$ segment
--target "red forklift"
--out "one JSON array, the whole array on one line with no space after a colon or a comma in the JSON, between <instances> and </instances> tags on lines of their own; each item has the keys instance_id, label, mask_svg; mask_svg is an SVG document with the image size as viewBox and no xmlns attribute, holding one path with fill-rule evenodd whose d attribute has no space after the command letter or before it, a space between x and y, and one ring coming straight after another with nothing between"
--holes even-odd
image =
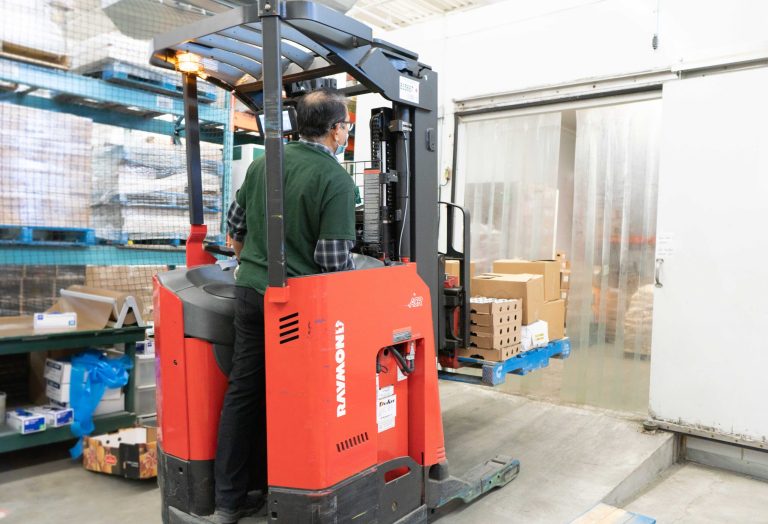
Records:
<instances>
[{"instance_id":1,"label":"red forklift","mask_svg":"<svg viewBox=\"0 0 768 524\"><path fill-rule=\"evenodd\" d=\"M290 523L423 523L433 511L456 499L469 502L517 477L519 462L501 455L471 469L462 480L448 474L438 387L437 362L456 363L455 348L466 345L468 334L468 264L461 263L460 283L445 287L445 259L468 260L468 216L464 214L463 251L452 248L452 230L446 253L438 253L439 212L444 208L450 229L460 208L437 201L437 76L415 53L373 38L371 28L325 6L303 1L261 0L255 5L241 6L156 37L152 63L183 72L186 142L191 231L186 246L186 267L156 275L154 295L156 344L159 363L158 399L159 467L163 523L193 523L214 511L213 469L219 416L231 366L234 306L234 263L214 256L230 254L224 247L207 243L203 216L197 88L198 77L229 91L263 120L267 166L269 285L265 297L268 478L267 521ZM371 113L371 167L364 175L364 204L358 212L357 270L286 278L283 214L283 146L287 136L294 135L291 99L329 82L329 75L347 73L360 83L340 90L348 96L377 92L392 103Z\"/></svg>"}]
</instances>

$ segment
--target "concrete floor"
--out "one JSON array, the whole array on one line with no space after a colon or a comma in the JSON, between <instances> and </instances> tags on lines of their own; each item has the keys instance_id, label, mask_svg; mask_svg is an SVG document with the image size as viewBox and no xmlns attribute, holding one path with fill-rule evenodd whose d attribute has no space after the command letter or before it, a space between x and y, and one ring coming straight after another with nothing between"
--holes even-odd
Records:
<instances>
[{"instance_id":1,"label":"concrete floor","mask_svg":"<svg viewBox=\"0 0 768 524\"><path fill-rule=\"evenodd\" d=\"M654 516L660 524L713 524L717 523L764 524L768 523L768 483L755 480L751 478L691 463L674 465L656 482L649 487L633 501L624 507L629 511Z\"/></svg>"},{"instance_id":2,"label":"concrete floor","mask_svg":"<svg viewBox=\"0 0 768 524\"><path fill-rule=\"evenodd\" d=\"M432 519L440 523L567 523L600 502L625 501L651 485L625 508L658 518L660 522L767 522L768 484L694 465L675 466L660 477L659 472L669 466L672 437L669 433L648 434L641 431L639 422L605 412L546 403L465 384L441 382L441 390L448 457L453 474L458 475L498 453L512 455L521 461L521 474L510 485L489 494L469 506L458 505ZM159 494L154 481L138 482L87 472L77 463L59 457L66 456L66 446L50 446L36 451L6 455L0 463L0 522L32 524L54 522L149 524L160 522Z\"/></svg>"}]
</instances>

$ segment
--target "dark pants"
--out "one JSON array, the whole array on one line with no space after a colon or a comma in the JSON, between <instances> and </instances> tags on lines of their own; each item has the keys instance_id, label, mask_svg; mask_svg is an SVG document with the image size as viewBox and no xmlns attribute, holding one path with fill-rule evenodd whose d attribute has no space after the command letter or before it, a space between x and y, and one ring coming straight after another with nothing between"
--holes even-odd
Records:
<instances>
[{"instance_id":1,"label":"dark pants","mask_svg":"<svg viewBox=\"0 0 768 524\"><path fill-rule=\"evenodd\" d=\"M249 488L260 489L266 494L267 481L265 363L264 296L253 289L238 286L236 290L235 339L232 369L229 376L229 383L223 403L219 428L215 470L216 507L236 511L244 505Z\"/></svg>"}]
</instances>

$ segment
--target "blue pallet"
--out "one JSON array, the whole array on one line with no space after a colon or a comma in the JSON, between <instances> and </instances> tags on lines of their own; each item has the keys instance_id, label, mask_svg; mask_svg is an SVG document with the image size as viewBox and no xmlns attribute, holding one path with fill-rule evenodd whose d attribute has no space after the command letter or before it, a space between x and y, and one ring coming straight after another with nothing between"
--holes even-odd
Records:
<instances>
[{"instance_id":1,"label":"blue pallet","mask_svg":"<svg viewBox=\"0 0 768 524\"><path fill-rule=\"evenodd\" d=\"M22 226L0 225L0 245L56 246L91 246L96 244L95 233L93 229L81 228L37 226Z\"/></svg>"},{"instance_id":2,"label":"blue pallet","mask_svg":"<svg viewBox=\"0 0 768 524\"><path fill-rule=\"evenodd\" d=\"M535 370L548 366L550 358L566 359L570 354L571 348L569 338L558 340L550 342L547 347L522 352L502 362L490 361L468 357L458 357L459 362L466 366L482 369L482 377L447 371L439 371L439 377L443 379L484 385L495 386L505 382L507 374L525 375Z\"/></svg>"},{"instance_id":3,"label":"blue pallet","mask_svg":"<svg viewBox=\"0 0 768 524\"><path fill-rule=\"evenodd\" d=\"M106 81L140 89L177 96L183 96L183 87L175 83L146 78L144 78L121 71L107 69L98 73L94 73L90 75ZM216 94L200 91L198 91L198 98L201 103L211 103L216 101Z\"/></svg>"}]
</instances>

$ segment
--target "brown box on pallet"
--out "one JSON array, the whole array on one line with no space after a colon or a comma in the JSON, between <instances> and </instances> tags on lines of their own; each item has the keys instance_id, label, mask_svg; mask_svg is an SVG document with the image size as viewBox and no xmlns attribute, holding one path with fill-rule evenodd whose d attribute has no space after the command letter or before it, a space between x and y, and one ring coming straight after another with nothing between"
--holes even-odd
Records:
<instances>
[{"instance_id":1,"label":"brown box on pallet","mask_svg":"<svg viewBox=\"0 0 768 524\"><path fill-rule=\"evenodd\" d=\"M487 326L470 325L470 332L471 336L486 337L501 336L499 337L510 336L519 337L521 326L521 324L502 324Z\"/></svg>"},{"instance_id":2,"label":"brown box on pallet","mask_svg":"<svg viewBox=\"0 0 768 524\"><path fill-rule=\"evenodd\" d=\"M472 281L472 290L475 295L479 296L497 298L522 299L522 323L528 325L538 320L541 306L544 302L544 280L541 275L527 274L508 274L487 273L476 276Z\"/></svg>"},{"instance_id":3,"label":"brown box on pallet","mask_svg":"<svg viewBox=\"0 0 768 524\"><path fill-rule=\"evenodd\" d=\"M565 301L563 299L546 302L542 306L540 319L546 321L548 326L548 334L549 340L557 340L562 339L565 335Z\"/></svg>"},{"instance_id":4,"label":"brown box on pallet","mask_svg":"<svg viewBox=\"0 0 768 524\"><path fill-rule=\"evenodd\" d=\"M457 355L462 357L475 358L479 358L483 360L494 361L502 361L512 357L520 352L520 344L497 349L491 349L471 347L472 348L462 348L457 350Z\"/></svg>"},{"instance_id":5,"label":"brown box on pallet","mask_svg":"<svg viewBox=\"0 0 768 524\"><path fill-rule=\"evenodd\" d=\"M519 299L494 299L482 297L473 297L470 302L471 324L482 326L489 326L497 324L505 324L521 322L522 310L522 301Z\"/></svg>"},{"instance_id":6,"label":"brown box on pallet","mask_svg":"<svg viewBox=\"0 0 768 524\"><path fill-rule=\"evenodd\" d=\"M489 349L498 349L519 343L520 339L520 331L519 329L514 332L499 334L483 334L479 333L470 335L470 346L473 347Z\"/></svg>"},{"instance_id":7,"label":"brown box on pallet","mask_svg":"<svg viewBox=\"0 0 768 524\"><path fill-rule=\"evenodd\" d=\"M460 277L460 264L458 260L446 260L445 265L445 269L446 275L451 276ZM475 263L470 261L469 266L469 272L470 280L475 274Z\"/></svg>"},{"instance_id":8,"label":"brown box on pallet","mask_svg":"<svg viewBox=\"0 0 768 524\"><path fill-rule=\"evenodd\" d=\"M560 292L560 278L561 264L556 260L548 260L532 261L501 259L493 262L493 273L516 274L533 274L542 275L544 279L544 300L558 300Z\"/></svg>"}]
</instances>

